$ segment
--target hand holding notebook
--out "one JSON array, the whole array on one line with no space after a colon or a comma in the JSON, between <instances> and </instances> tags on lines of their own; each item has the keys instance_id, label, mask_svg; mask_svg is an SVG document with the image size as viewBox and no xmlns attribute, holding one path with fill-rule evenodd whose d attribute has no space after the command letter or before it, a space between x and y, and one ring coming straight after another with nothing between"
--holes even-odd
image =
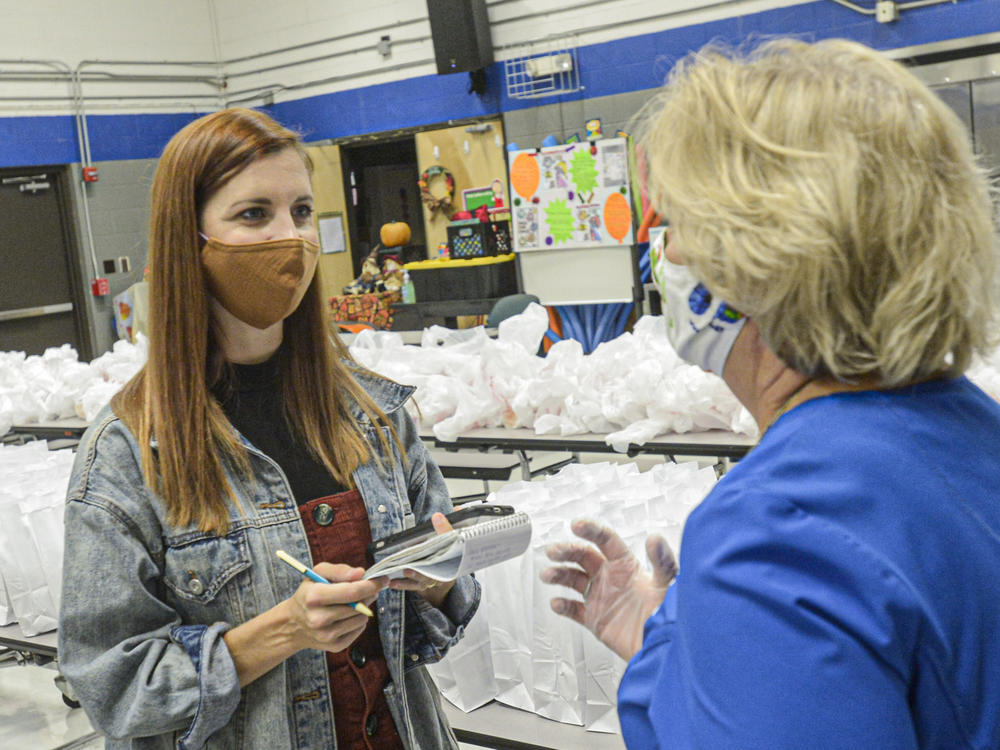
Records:
<instances>
[{"instance_id":1,"label":"hand holding notebook","mask_svg":"<svg viewBox=\"0 0 1000 750\"><path fill-rule=\"evenodd\" d=\"M530 517L507 506L484 504L461 509L446 516L454 530L438 535L429 522L374 542L369 549L379 559L362 577L368 579L383 576L402 578L404 569L409 568L437 581L448 581L470 572L516 557L523 553L530 542L531 532Z\"/></svg>"}]
</instances>

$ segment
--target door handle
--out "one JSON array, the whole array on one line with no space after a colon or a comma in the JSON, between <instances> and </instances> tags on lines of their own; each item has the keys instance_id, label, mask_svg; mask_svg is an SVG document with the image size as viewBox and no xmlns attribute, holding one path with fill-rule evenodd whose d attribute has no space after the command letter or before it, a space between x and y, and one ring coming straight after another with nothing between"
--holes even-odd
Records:
<instances>
[{"instance_id":1,"label":"door handle","mask_svg":"<svg viewBox=\"0 0 1000 750\"><path fill-rule=\"evenodd\" d=\"M0 311L0 322L43 316L68 312L73 310L73 304L69 302L58 304L16 309L12 310Z\"/></svg>"}]
</instances>

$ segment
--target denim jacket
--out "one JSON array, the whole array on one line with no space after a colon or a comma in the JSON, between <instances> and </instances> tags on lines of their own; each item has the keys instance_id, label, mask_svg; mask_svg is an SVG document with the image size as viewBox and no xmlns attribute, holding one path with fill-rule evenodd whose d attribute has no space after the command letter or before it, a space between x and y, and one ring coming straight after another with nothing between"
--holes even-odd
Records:
<instances>
[{"instance_id":1,"label":"denim jacket","mask_svg":"<svg viewBox=\"0 0 1000 750\"><path fill-rule=\"evenodd\" d=\"M60 667L95 726L106 735L108 748L264 750L336 748L334 718L324 651L303 649L241 690L233 662L222 636L228 629L260 614L292 595L303 578L274 555L281 548L300 560L311 560L307 538L287 480L277 463L247 443L255 483L231 481L239 503L230 502L231 527L224 538L204 533L195 526L180 528L167 524L164 506L144 483L136 438L108 408L99 415L80 443L69 487L65 517L66 537L59 639ZM439 660L460 637L479 604L479 584L468 575L458 580L440 610L415 594L383 589L377 601L380 635L391 679L384 691L400 735L408 750L458 747L442 711L438 692L422 664ZM393 444L391 456L383 456L372 425L356 410L385 469L372 459L352 475L367 507L373 538L398 531L452 508L440 471L428 456L412 419L402 407L413 388L359 373L356 377L393 423L407 455L405 463Z\"/></svg>"}]
</instances>

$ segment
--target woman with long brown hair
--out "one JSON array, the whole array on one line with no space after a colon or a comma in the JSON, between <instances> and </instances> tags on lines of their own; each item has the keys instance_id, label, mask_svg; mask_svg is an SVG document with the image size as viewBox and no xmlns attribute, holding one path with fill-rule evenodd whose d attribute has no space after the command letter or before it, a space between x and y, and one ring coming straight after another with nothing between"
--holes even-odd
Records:
<instances>
[{"instance_id":1,"label":"woman with long brown hair","mask_svg":"<svg viewBox=\"0 0 1000 750\"><path fill-rule=\"evenodd\" d=\"M370 540L401 530L452 509L440 472L427 455L403 404L413 390L358 368L328 324L316 270L318 251L308 157L296 135L256 110L229 109L195 120L172 138L159 161L152 192L150 350L148 363L95 421L81 443L68 494L64 585L59 634L61 667L109 747L342 748L436 748L457 747L423 663L439 660L460 636L480 601L478 585L469 577L441 584L414 573L403 579L362 581ZM313 565L331 584L307 582L275 556L278 549Z\"/></svg>"}]
</instances>

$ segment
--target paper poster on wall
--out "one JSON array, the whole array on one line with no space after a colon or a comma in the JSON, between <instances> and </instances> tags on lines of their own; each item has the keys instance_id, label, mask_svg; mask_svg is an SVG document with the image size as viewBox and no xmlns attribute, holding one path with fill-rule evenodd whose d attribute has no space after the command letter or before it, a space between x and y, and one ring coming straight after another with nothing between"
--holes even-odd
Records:
<instances>
[{"instance_id":1,"label":"paper poster on wall","mask_svg":"<svg viewBox=\"0 0 1000 750\"><path fill-rule=\"evenodd\" d=\"M525 251L568 248L586 248L629 245L633 242L633 217L631 206L628 147L625 138L611 138L515 152L510 155L510 183L513 193L515 251Z\"/></svg>"},{"instance_id":2,"label":"paper poster on wall","mask_svg":"<svg viewBox=\"0 0 1000 750\"><path fill-rule=\"evenodd\" d=\"M318 226L322 254L336 253L346 251L346 244L342 212L326 212L318 215Z\"/></svg>"},{"instance_id":3,"label":"paper poster on wall","mask_svg":"<svg viewBox=\"0 0 1000 750\"><path fill-rule=\"evenodd\" d=\"M494 206L495 197L493 188L490 186L466 189L462 191L462 196L463 210L473 212L481 206L485 205L489 208Z\"/></svg>"}]
</instances>

